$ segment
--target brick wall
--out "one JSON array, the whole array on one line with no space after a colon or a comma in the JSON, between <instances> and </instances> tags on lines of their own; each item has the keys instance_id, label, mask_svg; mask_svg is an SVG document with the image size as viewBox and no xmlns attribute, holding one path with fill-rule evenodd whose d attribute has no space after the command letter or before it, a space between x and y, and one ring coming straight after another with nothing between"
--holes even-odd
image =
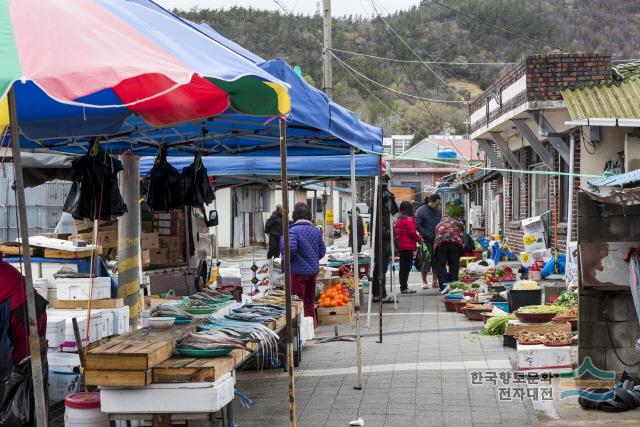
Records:
<instances>
[{"instance_id":1,"label":"brick wall","mask_svg":"<svg viewBox=\"0 0 640 427\"><path fill-rule=\"evenodd\" d=\"M514 67L488 87L484 92L471 102L469 108L470 113L485 109L488 100L499 95L501 91L526 74L526 90L511 99L506 101L498 108L493 110L489 115L489 121L493 120L527 102L538 101L549 101L562 100L561 91L568 87L578 87L606 82L612 79L612 68L611 55L596 53L578 53L566 54L560 53L558 54L549 54L529 55L525 60ZM487 124L487 116L471 124L470 130L474 131Z\"/></svg>"}]
</instances>

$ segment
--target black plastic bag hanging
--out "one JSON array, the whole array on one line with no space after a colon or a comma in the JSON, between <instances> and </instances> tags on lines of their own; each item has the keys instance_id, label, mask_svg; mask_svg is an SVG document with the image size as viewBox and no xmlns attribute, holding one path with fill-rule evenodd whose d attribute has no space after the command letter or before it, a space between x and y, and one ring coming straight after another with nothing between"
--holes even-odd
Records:
<instances>
[{"instance_id":1,"label":"black plastic bag hanging","mask_svg":"<svg viewBox=\"0 0 640 427\"><path fill-rule=\"evenodd\" d=\"M166 156L167 151L165 146L161 146L156 157L154 164L148 175L149 179L149 183L147 195L147 203L151 210L158 211L165 211L179 208L183 206L183 181L182 176L178 170L168 163Z\"/></svg>"},{"instance_id":2,"label":"black plastic bag hanging","mask_svg":"<svg viewBox=\"0 0 640 427\"><path fill-rule=\"evenodd\" d=\"M184 199L184 205L196 207L212 203L215 199L215 194L208 177L207 171L202 162L201 154L197 153L192 164L184 168L182 172L183 185L184 191L183 195Z\"/></svg>"},{"instance_id":3,"label":"black plastic bag hanging","mask_svg":"<svg viewBox=\"0 0 640 427\"><path fill-rule=\"evenodd\" d=\"M90 153L75 159L72 164L72 186L62 210L72 215L75 219L108 220L122 215L128 211L118 187L117 173L123 170L122 164L119 160L115 159L102 150L95 144L92 148Z\"/></svg>"},{"instance_id":4,"label":"black plastic bag hanging","mask_svg":"<svg viewBox=\"0 0 640 427\"><path fill-rule=\"evenodd\" d=\"M27 358L15 367L4 377L0 383L0 427L26 427L35 425L34 401L30 358Z\"/></svg>"}]
</instances>

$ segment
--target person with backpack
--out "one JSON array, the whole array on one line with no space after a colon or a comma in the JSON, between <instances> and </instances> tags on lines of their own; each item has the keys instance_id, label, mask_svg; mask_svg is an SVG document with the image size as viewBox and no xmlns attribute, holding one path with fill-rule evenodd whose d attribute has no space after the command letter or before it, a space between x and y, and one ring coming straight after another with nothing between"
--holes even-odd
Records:
<instances>
[{"instance_id":1,"label":"person with backpack","mask_svg":"<svg viewBox=\"0 0 640 427\"><path fill-rule=\"evenodd\" d=\"M416 227L415 219L413 215L413 208L411 203L407 201L403 201L400 205L400 214L394 227L394 231L397 242L397 247L400 258L400 269L399 274L400 288L401 294L412 294L417 292L408 288L408 279L412 268L413 258L417 243L422 242L422 239L418 233Z\"/></svg>"}]
</instances>

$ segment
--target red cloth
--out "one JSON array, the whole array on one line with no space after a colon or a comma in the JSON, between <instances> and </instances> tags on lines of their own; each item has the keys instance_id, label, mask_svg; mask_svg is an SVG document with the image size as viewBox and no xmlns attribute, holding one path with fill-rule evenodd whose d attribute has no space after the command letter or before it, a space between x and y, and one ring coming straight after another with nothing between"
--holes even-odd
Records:
<instances>
[{"instance_id":1,"label":"red cloth","mask_svg":"<svg viewBox=\"0 0 640 427\"><path fill-rule=\"evenodd\" d=\"M411 216L400 215L394 227L395 236L398 244L397 250L416 250L416 244L422 240L420 236L417 232L415 218Z\"/></svg>"},{"instance_id":2,"label":"red cloth","mask_svg":"<svg viewBox=\"0 0 640 427\"><path fill-rule=\"evenodd\" d=\"M316 278L317 275L300 275L292 273L291 277L292 289L292 293L300 298L303 302L305 317L311 317L315 318L315 313L314 304L315 300Z\"/></svg>"},{"instance_id":3,"label":"red cloth","mask_svg":"<svg viewBox=\"0 0 640 427\"><path fill-rule=\"evenodd\" d=\"M9 334L14 348L12 355L13 365L17 364L29 355L28 326L26 302L26 290L24 278L19 271L9 264L3 261L0 254L0 302L10 299L10 304L11 318ZM41 337L46 336L46 311L44 311L38 318L38 332Z\"/></svg>"}]
</instances>

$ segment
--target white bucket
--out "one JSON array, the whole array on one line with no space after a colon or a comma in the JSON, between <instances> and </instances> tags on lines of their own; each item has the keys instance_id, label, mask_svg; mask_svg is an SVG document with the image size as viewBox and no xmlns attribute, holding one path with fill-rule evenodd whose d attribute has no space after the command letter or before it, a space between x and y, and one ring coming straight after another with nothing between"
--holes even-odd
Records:
<instances>
[{"instance_id":1,"label":"white bucket","mask_svg":"<svg viewBox=\"0 0 640 427\"><path fill-rule=\"evenodd\" d=\"M80 374L73 371L80 366L80 360L77 354L64 353L60 352L48 352L47 357L49 368L49 381L48 388L49 398L53 401L63 400L68 394L79 391L80 383Z\"/></svg>"},{"instance_id":2,"label":"white bucket","mask_svg":"<svg viewBox=\"0 0 640 427\"><path fill-rule=\"evenodd\" d=\"M101 412L99 395L96 391L92 393L78 393L65 399L65 427L109 427L109 419L108 415Z\"/></svg>"}]
</instances>

